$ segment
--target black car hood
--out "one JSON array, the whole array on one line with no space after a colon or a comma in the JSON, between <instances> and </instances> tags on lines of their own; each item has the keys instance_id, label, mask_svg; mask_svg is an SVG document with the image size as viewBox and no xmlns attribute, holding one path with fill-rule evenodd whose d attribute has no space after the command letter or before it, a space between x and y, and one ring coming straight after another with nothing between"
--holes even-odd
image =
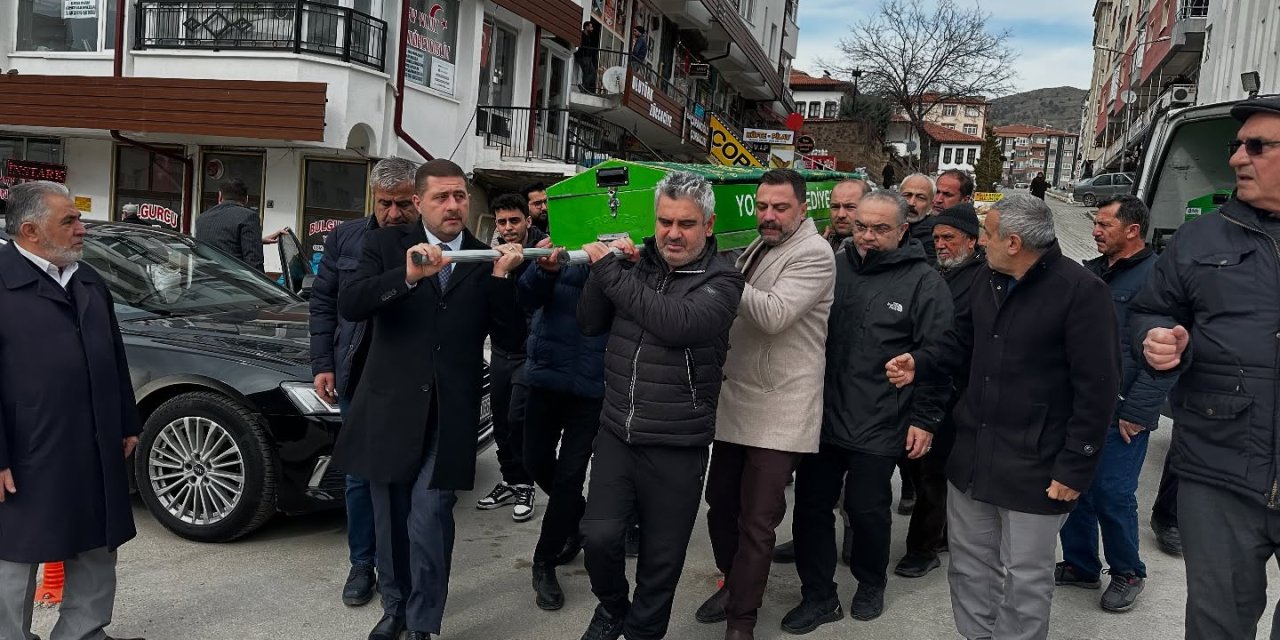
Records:
<instances>
[{"instance_id":1,"label":"black car hood","mask_svg":"<svg viewBox=\"0 0 1280 640\"><path fill-rule=\"evenodd\" d=\"M157 342L235 358L242 358L294 366L307 366L310 362L308 323L308 303L300 302L249 309L217 311L197 314L142 318L120 321L122 333L146 337Z\"/></svg>"}]
</instances>

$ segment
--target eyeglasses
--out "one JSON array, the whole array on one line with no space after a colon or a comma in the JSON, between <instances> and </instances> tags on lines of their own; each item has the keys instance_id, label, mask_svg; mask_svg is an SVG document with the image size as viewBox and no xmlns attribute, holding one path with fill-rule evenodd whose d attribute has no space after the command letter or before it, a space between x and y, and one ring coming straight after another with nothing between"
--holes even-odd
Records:
<instances>
[{"instance_id":1,"label":"eyeglasses","mask_svg":"<svg viewBox=\"0 0 1280 640\"><path fill-rule=\"evenodd\" d=\"M1265 148L1280 145L1280 141L1269 141L1258 138L1249 138L1245 140L1232 140L1228 142L1228 147L1230 155L1234 155L1242 145L1245 149L1248 156L1258 156L1264 153Z\"/></svg>"},{"instance_id":2,"label":"eyeglasses","mask_svg":"<svg viewBox=\"0 0 1280 640\"><path fill-rule=\"evenodd\" d=\"M854 222L854 234L863 234L869 231L878 236L885 236L891 233L896 228L886 224L880 224L869 227L860 222Z\"/></svg>"}]
</instances>

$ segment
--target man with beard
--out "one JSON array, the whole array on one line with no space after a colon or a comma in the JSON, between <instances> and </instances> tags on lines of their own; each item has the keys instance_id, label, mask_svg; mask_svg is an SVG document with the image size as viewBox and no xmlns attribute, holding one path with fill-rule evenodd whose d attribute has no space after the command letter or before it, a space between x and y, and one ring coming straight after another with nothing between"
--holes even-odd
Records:
<instances>
[{"instance_id":1,"label":"man with beard","mask_svg":"<svg viewBox=\"0 0 1280 640\"><path fill-rule=\"evenodd\" d=\"M805 456L796 475L794 528L797 570L802 582L802 602L783 618L782 630L798 635L843 617L834 576L836 565L833 509L844 489L844 506L855 543L849 568L859 585L850 605L850 615L857 620L873 620L883 612L890 544L893 470L904 450L912 461L928 452L935 427L942 418L949 389L944 385L922 386L901 394L887 383L882 362L902 351L928 347L943 337L954 318L951 296L942 277L926 263L922 246L906 236L908 205L901 197L887 190L864 195L856 212L853 245L836 256L836 282L827 338L821 440L818 453Z\"/></svg>"},{"instance_id":2,"label":"man with beard","mask_svg":"<svg viewBox=\"0 0 1280 640\"><path fill-rule=\"evenodd\" d=\"M1129 304L1146 283L1158 257L1144 243L1151 216L1145 204L1135 196L1123 195L1100 203L1092 233L1101 256L1083 264L1110 286L1119 328L1122 366L1120 401L1105 440L1096 475L1060 531L1064 559L1056 569L1056 584L1099 589L1102 566L1098 559L1098 539L1100 530L1111 583L1099 602L1104 610L1115 612L1130 610L1145 585L1146 571L1139 555L1136 489L1147 450L1149 432L1158 426L1160 410L1177 376L1155 376L1137 359L1128 328Z\"/></svg>"},{"instance_id":3,"label":"man with beard","mask_svg":"<svg viewBox=\"0 0 1280 640\"><path fill-rule=\"evenodd\" d=\"M715 442L706 489L707 522L716 564L725 577L725 585L700 607L695 617L704 624L727 620L725 640L751 640L767 582L776 528L786 514L785 488L802 455L818 451L824 348L835 273L832 253L807 214L805 180L793 170L775 169L763 174L755 199L759 235L737 260L737 268L746 274L747 283L729 338L733 347L726 361L722 395L716 419ZM834 187L832 211L852 214L865 182L848 180Z\"/></svg>"},{"instance_id":4,"label":"man with beard","mask_svg":"<svg viewBox=\"0 0 1280 640\"><path fill-rule=\"evenodd\" d=\"M522 342L520 350L508 351L497 345L491 345L490 371L491 379L490 397L496 447L501 479L489 493L477 501L476 509L491 510L513 502L512 519L516 522L523 522L532 518L535 508L535 492L532 479L523 462L523 432L528 389L524 374L525 346ZM495 222L495 245L517 244L531 249L548 236L539 228L532 225L525 197L515 194L503 194L494 199L490 206ZM511 271L511 277L518 281L530 263L524 262ZM532 314L526 314L527 321Z\"/></svg>"},{"instance_id":5,"label":"man with beard","mask_svg":"<svg viewBox=\"0 0 1280 640\"><path fill-rule=\"evenodd\" d=\"M838 251L844 242L853 236L853 219L860 199L872 190L864 180L856 179L847 179L836 184L832 191L830 209L831 215L829 224L822 234L829 242L833 251Z\"/></svg>"},{"instance_id":6,"label":"man with beard","mask_svg":"<svg viewBox=\"0 0 1280 640\"><path fill-rule=\"evenodd\" d=\"M371 216L344 222L327 235L309 305L312 367L315 391L319 397L330 404L337 404L344 414L349 410L366 346L366 323L349 321L340 317L337 311L337 297L350 281L361 256L365 236L370 230L419 223L419 214L413 201L416 162L393 157L379 161L369 173L375 210ZM373 510L368 482L358 475L347 474L345 498L347 514L349 559L351 566L342 594L342 602L348 606L362 606L372 599L375 587L376 541Z\"/></svg>"},{"instance_id":7,"label":"man with beard","mask_svg":"<svg viewBox=\"0 0 1280 640\"><path fill-rule=\"evenodd\" d=\"M524 188L521 193L526 199L527 209L532 221L533 226L545 233L549 233L549 204L546 185L542 183L535 183Z\"/></svg>"},{"instance_id":8,"label":"man with beard","mask_svg":"<svg viewBox=\"0 0 1280 640\"><path fill-rule=\"evenodd\" d=\"M908 578L921 577L940 566L939 551L946 548L946 481L945 468L955 437L955 426L950 414L967 384L967 372L961 372L952 380L949 399L943 419L935 432L931 450L923 457L908 462L908 471L916 488L917 502L911 516L906 540L907 552L894 569L895 574ZM936 216L933 233L940 271L951 292L956 315L961 315L969 308L972 289L985 258L978 244L980 226L973 205L962 203L945 210Z\"/></svg>"},{"instance_id":9,"label":"man with beard","mask_svg":"<svg viewBox=\"0 0 1280 640\"><path fill-rule=\"evenodd\" d=\"M902 181L900 193L909 205L908 222L910 226L908 237L919 241L924 248L927 260L931 266L936 266L937 262L932 236L933 221L932 216L936 190L933 180L924 174L916 173L907 177Z\"/></svg>"},{"instance_id":10,"label":"man with beard","mask_svg":"<svg viewBox=\"0 0 1280 640\"><path fill-rule=\"evenodd\" d=\"M932 202L932 212L935 216L950 208L963 203L972 202L975 186L974 178L963 171L956 169L941 172L935 181L936 192Z\"/></svg>"},{"instance_id":11,"label":"man with beard","mask_svg":"<svg viewBox=\"0 0 1280 640\"><path fill-rule=\"evenodd\" d=\"M580 528L585 538L585 562L595 596L600 600L582 640L659 640L667 633L672 605L697 513L706 470L708 445L712 442L729 333L744 286L743 275L718 256L713 232L715 204L711 183L696 175L673 171L655 187L655 236L646 239L643 254L627 239L614 240L611 247L595 242L584 247L591 260L590 275L579 301L577 322L586 336L609 335L605 356L605 393L600 430L595 442L587 504ZM624 545L625 529L637 519L641 530L633 596L627 580Z\"/></svg>"}]
</instances>

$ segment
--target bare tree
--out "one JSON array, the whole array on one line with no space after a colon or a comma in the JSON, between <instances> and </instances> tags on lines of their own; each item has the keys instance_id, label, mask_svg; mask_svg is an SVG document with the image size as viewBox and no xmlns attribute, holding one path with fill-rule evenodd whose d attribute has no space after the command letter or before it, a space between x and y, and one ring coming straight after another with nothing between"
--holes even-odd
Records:
<instances>
[{"instance_id":1,"label":"bare tree","mask_svg":"<svg viewBox=\"0 0 1280 640\"><path fill-rule=\"evenodd\" d=\"M1018 54L1009 45L1010 31L989 32L987 25L990 15L977 6L970 8L958 7L955 0L939 0L931 11L924 7L922 0L883 0L878 11L850 27L850 35L839 42L843 59L835 62L823 61L819 65L834 73L848 77L854 68L862 71L861 81L869 92L882 96L908 118L920 141L921 167L928 161L930 150L924 125L928 114L942 102L955 99L1010 93L1015 75L1012 66Z\"/></svg>"}]
</instances>

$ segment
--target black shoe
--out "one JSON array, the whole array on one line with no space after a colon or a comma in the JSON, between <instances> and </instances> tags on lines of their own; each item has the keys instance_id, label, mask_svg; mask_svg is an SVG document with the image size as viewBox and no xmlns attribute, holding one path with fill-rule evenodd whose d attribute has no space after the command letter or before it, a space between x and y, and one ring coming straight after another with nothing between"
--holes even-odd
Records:
<instances>
[{"instance_id":1,"label":"black shoe","mask_svg":"<svg viewBox=\"0 0 1280 640\"><path fill-rule=\"evenodd\" d=\"M1056 564L1054 574L1056 586L1073 586L1088 589L1099 589L1101 586L1101 582L1098 576L1089 577L1079 573L1075 567L1065 562L1060 562Z\"/></svg>"},{"instance_id":2,"label":"black shoe","mask_svg":"<svg viewBox=\"0 0 1280 640\"><path fill-rule=\"evenodd\" d=\"M638 557L640 545L640 532L639 525L633 525L627 528L625 536L625 553L626 557L633 558Z\"/></svg>"},{"instance_id":3,"label":"black shoe","mask_svg":"<svg viewBox=\"0 0 1280 640\"><path fill-rule=\"evenodd\" d=\"M351 568L342 592L342 601L345 606L362 606L368 603L374 595L376 584L376 575L373 567L365 565L355 565Z\"/></svg>"},{"instance_id":4,"label":"black shoe","mask_svg":"<svg viewBox=\"0 0 1280 640\"><path fill-rule=\"evenodd\" d=\"M884 603L884 586L876 587L860 583L851 602L850 616L859 620L868 621L877 618L883 613Z\"/></svg>"},{"instance_id":5,"label":"black shoe","mask_svg":"<svg viewBox=\"0 0 1280 640\"><path fill-rule=\"evenodd\" d=\"M897 513L901 515L908 516L912 514L915 504L915 499L914 494L907 495L905 492L900 499L896 508Z\"/></svg>"},{"instance_id":6,"label":"black shoe","mask_svg":"<svg viewBox=\"0 0 1280 640\"><path fill-rule=\"evenodd\" d=\"M1100 602L1102 609L1111 612L1125 612L1133 607L1139 594L1143 591L1145 584L1145 579L1137 576L1131 572L1126 574L1112 574L1110 583L1103 595Z\"/></svg>"},{"instance_id":7,"label":"black shoe","mask_svg":"<svg viewBox=\"0 0 1280 640\"><path fill-rule=\"evenodd\" d=\"M1179 527L1175 524L1168 524L1162 523L1153 517L1150 522L1151 527L1156 536L1157 546L1165 553L1176 556L1183 556Z\"/></svg>"},{"instance_id":8,"label":"black shoe","mask_svg":"<svg viewBox=\"0 0 1280 640\"><path fill-rule=\"evenodd\" d=\"M729 602L729 591L727 587L721 587L702 604L697 610L695 614L696 620L701 623L708 624L721 622L727 620L727 614L726 609Z\"/></svg>"},{"instance_id":9,"label":"black shoe","mask_svg":"<svg viewBox=\"0 0 1280 640\"><path fill-rule=\"evenodd\" d=\"M785 632L798 635L805 634L813 631L823 624L840 620L844 615L839 600L833 600L826 602L819 602L804 600L784 616L781 623L781 629Z\"/></svg>"},{"instance_id":10,"label":"black shoe","mask_svg":"<svg viewBox=\"0 0 1280 640\"><path fill-rule=\"evenodd\" d=\"M851 565L853 552L853 533L851 528L846 525L844 529L844 533L841 551L841 561L846 566Z\"/></svg>"},{"instance_id":11,"label":"black shoe","mask_svg":"<svg viewBox=\"0 0 1280 640\"><path fill-rule=\"evenodd\" d=\"M573 561L583 549L584 538L579 532L570 537L566 542L564 547L554 559L554 564L557 566L565 565Z\"/></svg>"},{"instance_id":12,"label":"black shoe","mask_svg":"<svg viewBox=\"0 0 1280 640\"><path fill-rule=\"evenodd\" d=\"M532 569L532 584L535 594L535 602L540 609L550 611L562 609L564 602L564 595L555 572L554 566L546 563L534 563Z\"/></svg>"},{"instance_id":13,"label":"black shoe","mask_svg":"<svg viewBox=\"0 0 1280 640\"><path fill-rule=\"evenodd\" d=\"M796 559L795 554L795 544L793 540L775 546L772 555L772 561L776 563L781 563L788 564L795 563Z\"/></svg>"},{"instance_id":14,"label":"black shoe","mask_svg":"<svg viewBox=\"0 0 1280 640\"><path fill-rule=\"evenodd\" d=\"M405 635L405 640L431 640L430 634L426 632L410 631Z\"/></svg>"},{"instance_id":15,"label":"black shoe","mask_svg":"<svg viewBox=\"0 0 1280 640\"><path fill-rule=\"evenodd\" d=\"M516 495L512 515L513 521L518 522L524 522L529 520L533 517L535 510L535 497L536 493L535 488L531 485L513 485Z\"/></svg>"},{"instance_id":16,"label":"black shoe","mask_svg":"<svg viewBox=\"0 0 1280 640\"><path fill-rule=\"evenodd\" d=\"M368 640L397 640L402 632L405 630L406 622L404 618L395 616L388 614L384 614L380 621L378 622L368 636Z\"/></svg>"},{"instance_id":17,"label":"black shoe","mask_svg":"<svg viewBox=\"0 0 1280 640\"><path fill-rule=\"evenodd\" d=\"M896 575L908 578L917 578L925 576L932 570L940 567L940 560L936 554L924 554L908 552L900 561L893 570Z\"/></svg>"},{"instance_id":18,"label":"black shoe","mask_svg":"<svg viewBox=\"0 0 1280 640\"><path fill-rule=\"evenodd\" d=\"M623 618L612 615L603 604L599 604L595 611L587 629L580 640L616 640L621 637Z\"/></svg>"}]
</instances>

